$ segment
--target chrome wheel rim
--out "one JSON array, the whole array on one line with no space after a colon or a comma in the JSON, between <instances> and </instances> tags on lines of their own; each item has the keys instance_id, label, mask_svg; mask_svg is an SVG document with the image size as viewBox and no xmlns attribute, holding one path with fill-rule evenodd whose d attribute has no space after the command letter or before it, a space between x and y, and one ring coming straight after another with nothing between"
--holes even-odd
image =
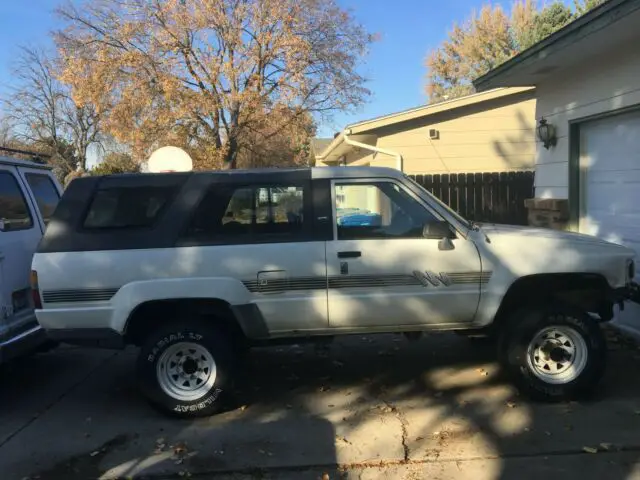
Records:
<instances>
[{"instance_id":1,"label":"chrome wheel rim","mask_svg":"<svg viewBox=\"0 0 640 480\"><path fill-rule=\"evenodd\" d=\"M156 369L158 383L164 393L179 401L194 401L199 399L211 390L215 383L217 373L216 364L210 352L203 345L187 342L179 342L166 349L159 358Z\"/></svg>"},{"instance_id":2,"label":"chrome wheel rim","mask_svg":"<svg viewBox=\"0 0 640 480\"><path fill-rule=\"evenodd\" d=\"M544 328L537 333L528 346L527 357L529 368L537 377L549 384L565 384L577 379L586 366L588 357L588 349L584 338L573 328L566 326L553 326Z\"/></svg>"}]
</instances>

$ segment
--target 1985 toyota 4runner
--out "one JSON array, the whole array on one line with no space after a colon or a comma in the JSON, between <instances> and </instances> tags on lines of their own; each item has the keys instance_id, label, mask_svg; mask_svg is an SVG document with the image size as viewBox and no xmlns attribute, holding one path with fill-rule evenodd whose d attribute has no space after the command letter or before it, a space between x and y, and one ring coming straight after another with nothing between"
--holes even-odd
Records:
<instances>
[{"instance_id":1,"label":"1985 toyota 4runner","mask_svg":"<svg viewBox=\"0 0 640 480\"><path fill-rule=\"evenodd\" d=\"M612 319L614 305L625 298L634 278L634 251L590 236L533 228L472 224L399 171L380 168L339 168L122 175L75 179L66 190L34 258L32 275L40 323L55 340L116 348L131 344L141 347L138 363L139 383L145 395L163 410L187 417L216 413L238 377L239 359L248 346L286 340L314 339L346 334L457 330L463 332L484 332L497 336L499 358L520 388L537 397L553 400L576 396L593 389L605 368L605 344L599 323Z\"/></svg>"}]
</instances>

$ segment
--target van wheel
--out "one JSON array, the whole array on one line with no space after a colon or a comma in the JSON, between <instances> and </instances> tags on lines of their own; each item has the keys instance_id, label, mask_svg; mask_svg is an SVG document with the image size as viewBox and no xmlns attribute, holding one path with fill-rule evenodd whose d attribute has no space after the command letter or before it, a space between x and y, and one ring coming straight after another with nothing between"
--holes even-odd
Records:
<instances>
[{"instance_id":1,"label":"van wheel","mask_svg":"<svg viewBox=\"0 0 640 480\"><path fill-rule=\"evenodd\" d=\"M137 371L141 390L151 403L165 413L185 418L191 418L211 415L219 412L225 400L231 397L235 366L232 343L221 331L203 321L186 321L164 326L147 337L142 346L137 363Z\"/></svg>"},{"instance_id":2,"label":"van wheel","mask_svg":"<svg viewBox=\"0 0 640 480\"><path fill-rule=\"evenodd\" d=\"M501 362L519 388L533 398L548 401L558 401L575 398L592 392L604 374L606 363L606 343L599 324L586 313L563 305L553 305L549 307L528 307L513 313L506 323L506 328L499 343L499 354Z\"/></svg>"}]
</instances>

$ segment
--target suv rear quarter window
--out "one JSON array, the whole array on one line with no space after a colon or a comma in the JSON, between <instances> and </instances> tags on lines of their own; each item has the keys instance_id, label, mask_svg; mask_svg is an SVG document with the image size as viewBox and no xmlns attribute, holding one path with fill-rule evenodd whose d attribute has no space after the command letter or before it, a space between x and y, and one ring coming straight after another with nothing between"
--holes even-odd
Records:
<instances>
[{"instance_id":1,"label":"suv rear quarter window","mask_svg":"<svg viewBox=\"0 0 640 480\"><path fill-rule=\"evenodd\" d=\"M97 191L88 210L82 226L87 229L115 229L149 227L155 222L172 197L175 189L170 187L143 186L145 187L124 187L101 189Z\"/></svg>"}]
</instances>

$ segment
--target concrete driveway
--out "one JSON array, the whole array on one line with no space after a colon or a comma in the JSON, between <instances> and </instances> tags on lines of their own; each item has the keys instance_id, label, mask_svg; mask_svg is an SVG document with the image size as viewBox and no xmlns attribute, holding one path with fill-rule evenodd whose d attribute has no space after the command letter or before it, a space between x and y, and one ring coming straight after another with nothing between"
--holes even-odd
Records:
<instances>
[{"instance_id":1,"label":"concrete driveway","mask_svg":"<svg viewBox=\"0 0 640 480\"><path fill-rule=\"evenodd\" d=\"M0 475L1 479L180 478L284 478L288 479L343 478L443 479L448 478L490 479L577 478L640 479L640 348L614 335L607 377L597 398L585 403L535 404L523 400L502 380L490 349L447 333L410 341L399 335L342 338L332 345L327 355L316 352L312 346L259 349L251 356L252 391L247 394L246 404L216 417L194 421L181 421L163 417L147 405L136 392L134 373L135 351L115 352L66 347L0 367Z\"/></svg>"}]
</instances>

